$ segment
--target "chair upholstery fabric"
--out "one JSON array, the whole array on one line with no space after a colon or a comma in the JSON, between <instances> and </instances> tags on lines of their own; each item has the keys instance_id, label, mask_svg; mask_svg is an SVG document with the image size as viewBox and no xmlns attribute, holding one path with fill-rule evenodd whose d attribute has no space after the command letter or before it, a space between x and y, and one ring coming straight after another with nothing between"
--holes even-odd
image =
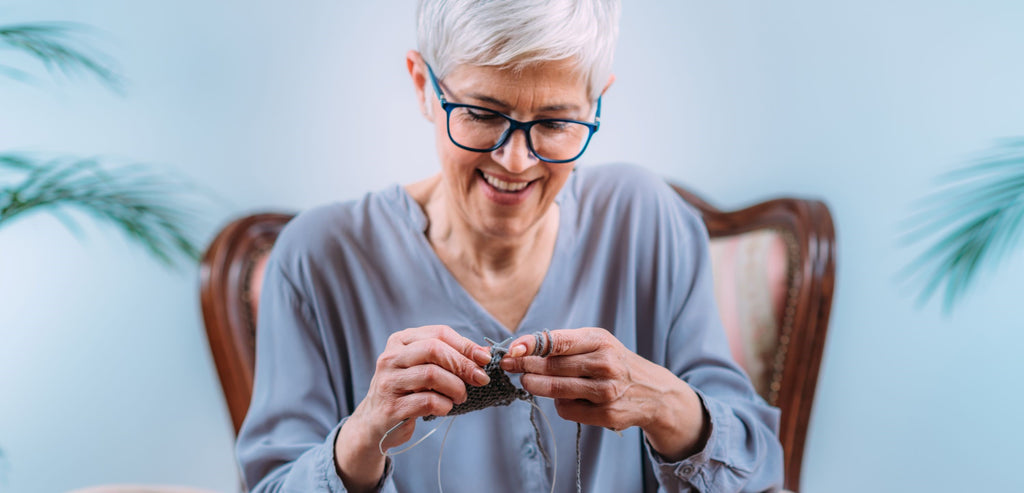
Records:
<instances>
[{"instance_id":1,"label":"chair upholstery fabric","mask_svg":"<svg viewBox=\"0 0 1024 493\"><path fill-rule=\"evenodd\" d=\"M759 394L774 405L778 393L772 391L771 383L778 380L781 369L776 367L774 357L778 348L780 331L787 302L792 273L790 266L797 260L790 257L786 233L770 229L763 229L737 235L717 238L711 241L711 251L716 299L734 358L747 373Z\"/></svg>"}]
</instances>

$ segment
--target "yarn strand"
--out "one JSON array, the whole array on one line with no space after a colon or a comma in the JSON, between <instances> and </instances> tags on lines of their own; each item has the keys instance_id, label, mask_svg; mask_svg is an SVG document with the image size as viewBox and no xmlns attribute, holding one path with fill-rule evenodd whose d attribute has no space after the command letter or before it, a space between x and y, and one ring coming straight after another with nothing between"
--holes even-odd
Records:
<instances>
[{"instance_id":1,"label":"yarn strand","mask_svg":"<svg viewBox=\"0 0 1024 493\"><path fill-rule=\"evenodd\" d=\"M439 493L443 493L441 470L441 466L443 455L444 448L446 443L447 437L451 429L454 422L454 416L449 421L449 423L444 435L440 446L438 455L437 472L438 489Z\"/></svg>"},{"instance_id":2,"label":"yarn strand","mask_svg":"<svg viewBox=\"0 0 1024 493\"><path fill-rule=\"evenodd\" d=\"M543 444L540 431L535 418L534 410L532 407L529 414L531 426L533 427L535 434L535 440L540 451L545 461L546 466L551 467L551 458ZM531 396L529 401L535 402L535 398Z\"/></svg>"},{"instance_id":3,"label":"yarn strand","mask_svg":"<svg viewBox=\"0 0 1024 493\"><path fill-rule=\"evenodd\" d=\"M390 434L409 421L409 418L405 418L386 432L379 442L378 447L382 456L389 457L399 455L408 451L421 443L433 434L442 424L437 425L429 432L412 444L396 452L387 451L383 450L383 444Z\"/></svg>"},{"instance_id":4,"label":"yarn strand","mask_svg":"<svg viewBox=\"0 0 1024 493\"><path fill-rule=\"evenodd\" d=\"M526 401L539 412L549 431L549 435L552 439L553 450L552 457L555 457L552 461L551 493L554 493L557 476L557 445L554 439L554 432L550 421L542 409L531 399ZM542 447L540 442L538 439L538 446ZM531 411L531 417L532 415L532 409Z\"/></svg>"},{"instance_id":5,"label":"yarn strand","mask_svg":"<svg viewBox=\"0 0 1024 493\"><path fill-rule=\"evenodd\" d=\"M580 423L576 422L576 485L577 493L582 493L581 470L581 432L582 428Z\"/></svg>"}]
</instances>

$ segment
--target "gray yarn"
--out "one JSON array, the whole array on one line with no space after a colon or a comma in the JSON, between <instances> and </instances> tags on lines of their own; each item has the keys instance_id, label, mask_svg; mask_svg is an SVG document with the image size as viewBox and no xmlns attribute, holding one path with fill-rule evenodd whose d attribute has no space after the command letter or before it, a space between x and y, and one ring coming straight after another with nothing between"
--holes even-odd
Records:
<instances>
[{"instance_id":1,"label":"gray yarn","mask_svg":"<svg viewBox=\"0 0 1024 493\"><path fill-rule=\"evenodd\" d=\"M541 439L539 426L537 424L534 413L536 406L531 406L530 413L530 422L535 432L535 441L544 459L547 466L552 467L551 459L546 450ZM535 403L536 401L531 398L531 400Z\"/></svg>"},{"instance_id":2,"label":"gray yarn","mask_svg":"<svg viewBox=\"0 0 1024 493\"><path fill-rule=\"evenodd\" d=\"M577 492L582 493L581 471L581 424L577 422L576 427L577 427L576 434L576 484Z\"/></svg>"},{"instance_id":3,"label":"gray yarn","mask_svg":"<svg viewBox=\"0 0 1024 493\"><path fill-rule=\"evenodd\" d=\"M466 384L467 396L466 401L453 407L447 416L454 416L495 406L507 406L517 400L529 401L533 398L530 393L513 385L508 376L500 367L501 358L509 351L507 346L513 338L511 337L499 343L486 339L492 344L491 351L491 361L483 368L490 378L488 385L477 387ZM430 421L439 417L431 415L423 417L423 421Z\"/></svg>"}]
</instances>

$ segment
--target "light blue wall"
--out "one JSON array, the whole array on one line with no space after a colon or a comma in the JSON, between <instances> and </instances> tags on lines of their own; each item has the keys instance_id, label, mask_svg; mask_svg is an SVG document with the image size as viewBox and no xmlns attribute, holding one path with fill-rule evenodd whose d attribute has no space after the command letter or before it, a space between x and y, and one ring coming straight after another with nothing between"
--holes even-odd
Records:
<instances>
[{"instance_id":1,"label":"light blue wall","mask_svg":"<svg viewBox=\"0 0 1024 493\"><path fill-rule=\"evenodd\" d=\"M627 0L616 66L618 80L605 100L604 124L585 160L589 162L630 161L691 185L722 206L733 207L771 196L797 194L824 198L834 211L839 237L839 266L833 315L804 462L805 492L1022 491L1024 339L1024 254L988 274L953 316L943 317L936 307L914 308L913 291L893 280L913 252L897 247L897 234L913 200L931 190L931 179L1003 136L1024 134L1023 3L1016 1L887 1L663 2ZM0 150L59 151L157 163L216 193L218 200L204 206L203 240L229 218L253 209L299 209L423 177L437 170L428 125L419 117L404 67L403 54L414 45L412 2L181 0L174 2L25 0L3 2L0 21L75 20L101 28L98 44L116 56L130 81L124 98L110 95L91 83L46 83L37 88L0 79ZM178 272L161 268L108 228L87 226L83 243L46 216L34 216L0 230L0 444L7 462L0 492L50 492L103 483L145 482L201 486L229 493L237 490L230 424L200 324L195 267Z\"/></svg>"}]
</instances>

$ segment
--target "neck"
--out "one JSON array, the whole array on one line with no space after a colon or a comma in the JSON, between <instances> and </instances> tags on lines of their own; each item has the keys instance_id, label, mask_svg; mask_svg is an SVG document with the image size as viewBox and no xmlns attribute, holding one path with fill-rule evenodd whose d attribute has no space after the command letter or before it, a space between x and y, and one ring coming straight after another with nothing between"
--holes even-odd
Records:
<instances>
[{"instance_id":1,"label":"neck","mask_svg":"<svg viewBox=\"0 0 1024 493\"><path fill-rule=\"evenodd\" d=\"M427 239L445 263L454 262L483 280L497 280L522 272L524 266L547 265L547 261L541 262L537 260L550 258L558 231L559 211L557 204L553 204L537 222L520 234L509 236L487 234L472 228L459 213L439 176L408 186L410 193L423 209L428 219Z\"/></svg>"}]
</instances>

